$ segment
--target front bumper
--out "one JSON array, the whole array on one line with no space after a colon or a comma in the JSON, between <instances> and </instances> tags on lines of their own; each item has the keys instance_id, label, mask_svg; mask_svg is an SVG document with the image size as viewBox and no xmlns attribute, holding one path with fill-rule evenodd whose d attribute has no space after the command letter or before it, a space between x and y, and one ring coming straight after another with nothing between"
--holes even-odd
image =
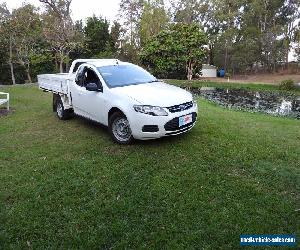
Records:
<instances>
[{"instance_id":1,"label":"front bumper","mask_svg":"<svg viewBox=\"0 0 300 250\"><path fill-rule=\"evenodd\" d=\"M130 116L126 116L129 120L129 121L133 136L135 139L144 140L154 139L162 137L167 136L177 135L189 131L195 124L197 120L198 110L198 106L194 106L189 109L184 111L173 113L168 112L168 116L153 116L141 113L136 112L132 112ZM181 127L178 126L179 122L178 121L179 117L184 116L192 113L192 122ZM143 127L149 125L158 126L158 132L143 132Z\"/></svg>"}]
</instances>

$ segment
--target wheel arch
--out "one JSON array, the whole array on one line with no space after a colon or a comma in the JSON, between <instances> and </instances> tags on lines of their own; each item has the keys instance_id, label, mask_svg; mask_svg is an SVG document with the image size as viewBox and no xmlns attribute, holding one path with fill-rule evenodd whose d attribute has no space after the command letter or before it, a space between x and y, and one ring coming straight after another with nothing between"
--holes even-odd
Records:
<instances>
[{"instance_id":1,"label":"wheel arch","mask_svg":"<svg viewBox=\"0 0 300 250\"><path fill-rule=\"evenodd\" d=\"M125 115L126 116L125 114L120 108L116 107L112 107L109 111L108 113L108 117L107 118L109 124L109 120L111 116L111 115L117 112L119 112Z\"/></svg>"},{"instance_id":2,"label":"wheel arch","mask_svg":"<svg viewBox=\"0 0 300 250\"><path fill-rule=\"evenodd\" d=\"M53 92L52 106L53 112L56 112L56 107L58 98L60 98L60 96L58 94L54 93Z\"/></svg>"}]
</instances>

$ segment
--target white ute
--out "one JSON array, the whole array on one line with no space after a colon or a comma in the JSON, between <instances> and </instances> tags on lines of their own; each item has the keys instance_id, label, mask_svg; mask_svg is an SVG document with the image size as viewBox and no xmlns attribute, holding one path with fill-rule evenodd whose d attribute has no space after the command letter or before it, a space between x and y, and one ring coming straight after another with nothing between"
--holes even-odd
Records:
<instances>
[{"instance_id":1,"label":"white ute","mask_svg":"<svg viewBox=\"0 0 300 250\"><path fill-rule=\"evenodd\" d=\"M100 123L108 127L113 140L122 144L128 144L134 139L144 140L179 134L186 132L192 128L196 122L198 109L196 101L193 98L192 94L180 88L162 82L145 70L140 67L130 63L120 61L116 59L80 59L73 62L69 73L59 74L46 74L38 76L39 89L53 93L53 109L57 114L58 118L64 120L70 118L75 112L75 114Z\"/></svg>"}]
</instances>

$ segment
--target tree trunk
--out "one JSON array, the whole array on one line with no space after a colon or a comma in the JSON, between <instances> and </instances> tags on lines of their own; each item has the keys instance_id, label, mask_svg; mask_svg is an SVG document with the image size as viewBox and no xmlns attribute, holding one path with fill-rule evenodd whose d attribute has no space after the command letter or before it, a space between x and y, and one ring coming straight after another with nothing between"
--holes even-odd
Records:
<instances>
[{"instance_id":1,"label":"tree trunk","mask_svg":"<svg viewBox=\"0 0 300 250\"><path fill-rule=\"evenodd\" d=\"M288 48L286 52L286 64L287 74L289 70L289 63L288 59L289 55L289 45Z\"/></svg>"},{"instance_id":2,"label":"tree trunk","mask_svg":"<svg viewBox=\"0 0 300 250\"><path fill-rule=\"evenodd\" d=\"M213 45L211 44L209 44L208 63L210 65L214 65L213 50Z\"/></svg>"},{"instance_id":3,"label":"tree trunk","mask_svg":"<svg viewBox=\"0 0 300 250\"><path fill-rule=\"evenodd\" d=\"M60 73L64 73L64 67L63 67L65 55L64 52L64 48L62 47L58 50L59 68Z\"/></svg>"},{"instance_id":4,"label":"tree trunk","mask_svg":"<svg viewBox=\"0 0 300 250\"><path fill-rule=\"evenodd\" d=\"M187 78L188 80L192 80L193 72L193 64L190 60L187 64Z\"/></svg>"},{"instance_id":5,"label":"tree trunk","mask_svg":"<svg viewBox=\"0 0 300 250\"><path fill-rule=\"evenodd\" d=\"M29 83L32 83L32 79L30 73L29 66L25 68L26 74L27 74L27 78Z\"/></svg>"},{"instance_id":6,"label":"tree trunk","mask_svg":"<svg viewBox=\"0 0 300 250\"><path fill-rule=\"evenodd\" d=\"M32 83L32 79L30 74L29 65L30 64L25 65L27 64L22 60L19 58L19 60L18 60L21 65L25 68L26 76L27 74L27 79L29 83Z\"/></svg>"},{"instance_id":7,"label":"tree trunk","mask_svg":"<svg viewBox=\"0 0 300 250\"><path fill-rule=\"evenodd\" d=\"M13 55L12 48L12 36L10 35L9 51L9 61L8 63L10 67L11 75L12 84L15 85L16 83L14 72L14 69L12 59Z\"/></svg>"},{"instance_id":8,"label":"tree trunk","mask_svg":"<svg viewBox=\"0 0 300 250\"><path fill-rule=\"evenodd\" d=\"M226 42L225 48L224 63L224 69L226 73L227 71L227 67L228 57L228 53L227 40Z\"/></svg>"},{"instance_id":9,"label":"tree trunk","mask_svg":"<svg viewBox=\"0 0 300 250\"><path fill-rule=\"evenodd\" d=\"M70 62L69 52L67 56L66 54L66 72L70 71L69 70Z\"/></svg>"},{"instance_id":10,"label":"tree trunk","mask_svg":"<svg viewBox=\"0 0 300 250\"><path fill-rule=\"evenodd\" d=\"M60 73L61 73L65 72L63 70L63 56L61 53L60 58L60 62L59 63L60 69Z\"/></svg>"},{"instance_id":11,"label":"tree trunk","mask_svg":"<svg viewBox=\"0 0 300 250\"><path fill-rule=\"evenodd\" d=\"M12 84L15 85L16 83L15 77L14 74L14 70L13 63L10 61L9 63L11 75Z\"/></svg>"},{"instance_id":12,"label":"tree trunk","mask_svg":"<svg viewBox=\"0 0 300 250\"><path fill-rule=\"evenodd\" d=\"M55 53L55 58L54 56L55 61L54 59L55 63L55 71L58 72L59 68L58 62L57 53Z\"/></svg>"}]
</instances>

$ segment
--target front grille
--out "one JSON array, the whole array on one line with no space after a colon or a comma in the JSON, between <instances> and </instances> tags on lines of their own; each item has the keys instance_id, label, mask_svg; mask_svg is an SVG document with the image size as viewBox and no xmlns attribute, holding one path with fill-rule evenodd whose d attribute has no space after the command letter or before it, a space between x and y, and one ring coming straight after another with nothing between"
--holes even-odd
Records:
<instances>
[{"instance_id":1,"label":"front grille","mask_svg":"<svg viewBox=\"0 0 300 250\"><path fill-rule=\"evenodd\" d=\"M144 125L142 129L142 132L158 132L159 130L159 129L157 125Z\"/></svg>"},{"instance_id":2,"label":"front grille","mask_svg":"<svg viewBox=\"0 0 300 250\"><path fill-rule=\"evenodd\" d=\"M181 129L183 129L190 126L195 122L197 117L197 113L193 112L192 115L192 122L183 126L179 127L179 117L174 118L168 122L166 123L164 127L166 131L175 131Z\"/></svg>"},{"instance_id":3,"label":"front grille","mask_svg":"<svg viewBox=\"0 0 300 250\"><path fill-rule=\"evenodd\" d=\"M168 110L172 113L174 113L184 111L190 109L192 106L193 108L193 102L191 102L193 101L177 105L171 106L172 107L167 107Z\"/></svg>"}]
</instances>

